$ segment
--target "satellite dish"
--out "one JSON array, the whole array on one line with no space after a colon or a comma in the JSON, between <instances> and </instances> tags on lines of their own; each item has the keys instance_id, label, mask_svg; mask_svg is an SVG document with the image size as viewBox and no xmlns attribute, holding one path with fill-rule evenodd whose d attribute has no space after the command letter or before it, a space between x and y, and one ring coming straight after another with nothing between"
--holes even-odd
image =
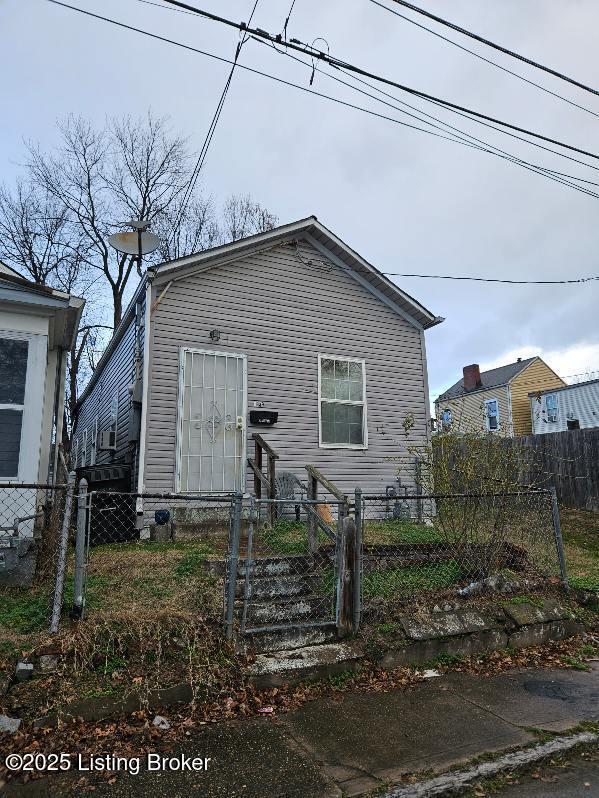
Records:
<instances>
[{"instance_id":1,"label":"satellite dish","mask_svg":"<svg viewBox=\"0 0 599 798\"><path fill-rule=\"evenodd\" d=\"M161 241L159 237L149 231L142 232L124 232L118 233L108 236L107 240L110 245L118 251L128 254L137 255L141 254L144 255L153 251L160 245Z\"/></svg>"}]
</instances>

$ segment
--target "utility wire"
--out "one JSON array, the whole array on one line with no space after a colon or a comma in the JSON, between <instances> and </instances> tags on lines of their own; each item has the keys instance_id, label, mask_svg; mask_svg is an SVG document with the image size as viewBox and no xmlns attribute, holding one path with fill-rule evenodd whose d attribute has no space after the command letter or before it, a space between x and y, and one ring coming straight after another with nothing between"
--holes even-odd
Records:
<instances>
[{"instance_id":1,"label":"utility wire","mask_svg":"<svg viewBox=\"0 0 599 798\"><path fill-rule=\"evenodd\" d=\"M286 86L292 87L304 92L330 101L345 107L360 111L374 117L386 120L398 125L477 150L487 152L488 150L474 143L465 142L452 135L443 135L434 131L404 122L395 118L343 100L272 75L268 73L237 63L238 68L269 79ZM223 63L234 64L232 60L177 41L80 8L57 0L47 0L54 4L82 14L114 25L123 29L139 33L162 42L174 45L188 51L206 56ZM579 186L570 184L550 174L545 175L545 169L540 173L559 183L572 187L595 198L599 198L599 196ZM524 166L535 172L537 168Z\"/></svg>"},{"instance_id":2,"label":"utility wire","mask_svg":"<svg viewBox=\"0 0 599 798\"><path fill-rule=\"evenodd\" d=\"M594 116L599 118L599 113L571 100L560 94L551 90L544 86L535 82L512 70L462 45L455 41L395 10L388 7L377 0L369 0L375 5L446 42L471 55L521 80L526 83L535 87L544 92ZM148 0L140 0L145 3Z\"/></svg>"},{"instance_id":3,"label":"utility wire","mask_svg":"<svg viewBox=\"0 0 599 798\"><path fill-rule=\"evenodd\" d=\"M493 48L538 69L543 71L595 95L599 96L599 91L590 87L583 83L566 75L526 57L463 28L404 0L389 0L439 23L475 40Z\"/></svg>"},{"instance_id":4,"label":"utility wire","mask_svg":"<svg viewBox=\"0 0 599 798\"><path fill-rule=\"evenodd\" d=\"M283 37L286 41L287 37L287 29L291 15L293 11L296 0L292 0L291 5L284 23L283 32Z\"/></svg>"},{"instance_id":5,"label":"utility wire","mask_svg":"<svg viewBox=\"0 0 599 798\"><path fill-rule=\"evenodd\" d=\"M206 157L222 112L243 45L244 45L248 38L242 33L237 46L232 66L207 133L199 155L185 192L173 229L173 238L176 234L177 228L183 217L197 183L198 178L205 161ZM255 0L248 24L250 24L256 10L259 0Z\"/></svg>"},{"instance_id":6,"label":"utility wire","mask_svg":"<svg viewBox=\"0 0 599 798\"><path fill-rule=\"evenodd\" d=\"M410 104L400 100L385 91L350 73L348 77L394 101L394 105L328 72L318 69L292 54L277 48L261 40L251 37L256 41L297 62L335 81L423 123L444 132L446 127L453 131L458 141L469 144L473 141L481 145L482 151L498 156L550 178L555 176L586 183L590 185L599 186L599 183L576 176L550 169L524 160L434 116ZM507 135L534 145L550 152L561 155L556 151L539 144L508 133ZM399 104L415 111L422 116L410 113L395 105ZM586 166L592 166L578 159L570 159ZM501 132L506 132L487 124L491 129ZM575 189L576 184L566 183ZM427 120L433 119L438 125ZM587 192L594 196L595 192ZM344 74L345 70L339 70Z\"/></svg>"},{"instance_id":7,"label":"utility wire","mask_svg":"<svg viewBox=\"0 0 599 798\"><path fill-rule=\"evenodd\" d=\"M568 144L544 135L473 110L452 102L421 91L376 74L348 62L343 61L318 50L296 39L292 39L285 42L285 46L308 55L312 58L326 62L336 68L343 68L379 82L385 83L415 96L441 104L448 108L466 113L476 117L502 126L595 159L599 161L599 155ZM275 36L261 29L252 28L246 23L237 23L231 20L177 0L164 0L171 5L193 11L205 18L248 33L275 44L282 44L282 35ZM58 0L50 0L51 3Z\"/></svg>"},{"instance_id":8,"label":"utility wire","mask_svg":"<svg viewBox=\"0 0 599 798\"><path fill-rule=\"evenodd\" d=\"M395 277L404 277L469 281L510 284L553 285L576 284L590 282L599 280L599 276L593 276L575 279L557 280L517 280L464 276L442 275L435 275L404 273L393 273L383 272L384 276Z\"/></svg>"}]
</instances>

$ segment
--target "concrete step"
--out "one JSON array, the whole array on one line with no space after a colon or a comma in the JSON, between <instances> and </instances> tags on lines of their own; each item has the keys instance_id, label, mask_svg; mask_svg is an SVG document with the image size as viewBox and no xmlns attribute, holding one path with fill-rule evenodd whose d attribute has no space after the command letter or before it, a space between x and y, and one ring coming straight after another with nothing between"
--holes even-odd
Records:
<instances>
[{"instance_id":1,"label":"concrete step","mask_svg":"<svg viewBox=\"0 0 599 798\"><path fill-rule=\"evenodd\" d=\"M263 600L270 601L286 597L310 595L319 589L322 585L323 579L321 574L293 574L273 577L254 577L250 582L248 594L248 600ZM241 598L245 591L245 583L242 579L237 581L236 588L236 597Z\"/></svg>"},{"instance_id":2,"label":"concrete step","mask_svg":"<svg viewBox=\"0 0 599 798\"><path fill-rule=\"evenodd\" d=\"M335 608L330 597L308 595L263 602L249 602L246 619L246 623L255 626L262 626L283 623L289 621L327 621L334 617ZM241 617L244 604L240 603L238 607L238 617Z\"/></svg>"},{"instance_id":3,"label":"concrete step","mask_svg":"<svg viewBox=\"0 0 599 798\"><path fill-rule=\"evenodd\" d=\"M334 642L282 651L258 654L250 670L250 683L259 689L264 689L329 677L337 673L359 670L364 653L359 646L351 642Z\"/></svg>"},{"instance_id":4,"label":"concrete step","mask_svg":"<svg viewBox=\"0 0 599 798\"><path fill-rule=\"evenodd\" d=\"M308 556L299 555L297 556L273 557L262 557L255 559L249 569L251 575L256 577L269 576L292 575L305 573L313 569L314 562L312 557ZM245 559L240 558L238 562L238 578L244 578L248 569Z\"/></svg>"},{"instance_id":5,"label":"concrete step","mask_svg":"<svg viewBox=\"0 0 599 798\"><path fill-rule=\"evenodd\" d=\"M332 622L298 625L286 625L265 629L255 629L247 632L239 642L240 648L258 653L290 650L332 642L336 639L336 624Z\"/></svg>"},{"instance_id":6,"label":"concrete step","mask_svg":"<svg viewBox=\"0 0 599 798\"><path fill-rule=\"evenodd\" d=\"M315 563L314 558L308 555L293 555L291 556L255 556L252 561L250 572L252 576L273 576L304 573L311 570ZM226 560L210 560L207 564L208 569L219 576L223 576L226 571ZM238 579L244 580L246 574L247 564L244 551L242 551L238 560Z\"/></svg>"}]
</instances>

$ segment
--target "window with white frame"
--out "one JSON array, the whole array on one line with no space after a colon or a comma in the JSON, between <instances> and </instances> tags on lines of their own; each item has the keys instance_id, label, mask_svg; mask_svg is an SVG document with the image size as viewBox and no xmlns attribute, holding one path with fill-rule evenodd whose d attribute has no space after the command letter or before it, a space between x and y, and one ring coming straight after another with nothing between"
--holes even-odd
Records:
<instances>
[{"instance_id":1,"label":"window with white frame","mask_svg":"<svg viewBox=\"0 0 599 798\"><path fill-rule=\"evenodd\" d=\"M499 405L497 399L489 399L485 401L485 421L487 430L492 431L499 430Z\"/></svg>"},{"instance_id":2,"label":"window with white frame","mask_svg":"<svg viewBox=\"0 0 599 798\"><path fill-rule=\"evenodd\" d=\"M558 413L557 400L556 394L547 394L545 400L546 418L547 422L556 422L558 417Z\"/></svg>"},{"instance_id":3,"label":"window with white frame","mask_svg":"<svg viewBox=\"0 0 599 798\"><path fill-rule=\"evenodd\" d=\"M365 369L365 362L361 360L336 356L319 355L319 407L320 427L319 434L320 446L335 448L366 448L367 444Z\"/></svg>"},{"instance_id":4,"label":"window with white frame","mask_svg":"<svg viewBox=\"0 0 599 798\"><path fill-rule=\"evenodd\" d=\"M452 413L451 409L447 408L442 411L441 418L441 423L442 429L447 431L451 428L452 420Z\"/></svg>"},{"instance_id":5,"label":"window with white frame","mask_svg":"<svg viewBox=\"0 0 599 798\"><path fill-rule=\"evenodd\" d=\"M25 394L29 348L29 341L2 337L0 341L0 478L13 478L18 477L25 401Z\"/></svg>"}]
</instances>

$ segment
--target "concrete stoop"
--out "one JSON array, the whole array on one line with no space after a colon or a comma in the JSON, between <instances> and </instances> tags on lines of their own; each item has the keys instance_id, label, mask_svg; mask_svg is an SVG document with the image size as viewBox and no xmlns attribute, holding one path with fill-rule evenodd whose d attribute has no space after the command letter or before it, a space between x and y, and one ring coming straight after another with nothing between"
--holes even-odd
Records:
<instances>
[{"instance_id":1,"label":"concrete stoop","mask_svg":"<svg viewBox=\"0 0 599 798\"><path fill-rule=\"evenodd\" d=\"M385 669L421 665L444 655L468 656L505 648L524 648L578 635L584 633L584 626L573 619L571 611L554 599L546 599L541 607L526 603L506 604L488 609L484 612L470 609L445 612L420 611L400 616L398 621L404 634L389 641L378 655L368 654L368 660ZM332 642L334 625L320 629L296 627L287 629L286 637L283 631L266 633L248 644L258 654L250 670L250 681L260 688L277 687L283 684L322 679L340 672L358 670L366 654L358 641Z\"/></svg>"}]
</instances>

